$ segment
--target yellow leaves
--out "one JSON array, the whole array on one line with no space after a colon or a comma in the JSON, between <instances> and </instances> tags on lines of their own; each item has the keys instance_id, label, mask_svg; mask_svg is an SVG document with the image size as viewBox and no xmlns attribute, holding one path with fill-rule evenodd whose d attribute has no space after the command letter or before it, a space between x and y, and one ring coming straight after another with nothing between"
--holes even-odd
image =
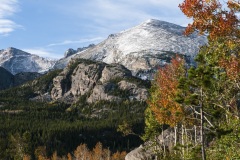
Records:
<instances>
[{"instance_id":1,"label":"yellow leaves","mask_svg":"<svg viewBox=\"0 0 240 160\"><path fill-rule=\"evenodd\" d=\"M233 56L231 56L230 59L226 60L228 59L221 59L219 63L221 64L219 65L225 69L228 76L231 80L235 80L239 81L240 79L240 61L237 57Z\"/></svg>"},{"instance_id":2,"label":"yellow leaves","mask_svg":"<svg viewBox=\"0 0 240 160\"><path fill-rule=\"evenodd\" d=\"M112 154L110 150L103 147L102 143L98 142L92 150L89 150L89 149L86 144L82 144L78 146L74 152L74 156L73 156L69 153L65 156L60 158L59 156L58 158L57 152L54 152L50 159L48 158L46 154L46 148L45 146L41 146L36 149L35 152L35 156L36 156L38 160L58 160L63 159L74 160L72 159L81 160L124 160L127 153L124 151L125 152L121 152L117 151L116 153ZM24 155L23 159L25 160L29 160L32 158L28 155Z\"/></svg>"},{"instance_id":3,"label":"yellow leaves","mask_svg":"<svg viewBox=\"0 0 240 160\"><path fill-rule=\"evenodd\" d=\"M111 160L124 160L126 155L128 154L125 152L125 151L120 153L118 150L117 152L113 154Z\"/></svg>"},{"instance_id":4,"label":"yellow leaves","mask_svg":"<svg viewBox=\"0 0 240 160\"><path fill-rule=\"evenodd\" d=\"M123 123L119 125L117 131L123 133L124 136L126 136L130 134L134 134L132 130L132 126L128 123L125 121L123 121Z\"/></svg>"},{"instance_id":5,"label":"yellow leaves","mask_svg":"<svg viewBox=\"0 0 240 160\"><path fill-rule=\"evenodd\" d=\"M29 155L24 155L23 160L31 160L31 156Z\"/></svg>"},{"instance_id":6,"label":"yellow leaves","mask_svg":"<svg viewBox=\"0 0 240 160\"><path fill-rule=\"evenodd\" d=\"M81 144L81 146L80 144L74 152L75 157L78 159L86 160L90 157L89 150L86 144Z\"/></svg>"},{"instance_id":7,"label":"yellow leaves","mask_svg":"<svg viewBox=\"0 0 240 160\"><path fill-rule=\"evenodd\" d=\"M126 155L126 152L120 152L118 151L111 156L111 151L108 149L104 149L102 145L102 143L98 142L95 147L94 147L92 151L88 149L87 145L86 144L82 144L79 146L77 148L74 153L74 157L75 156L77 160L111 160L124 160Z\"/></svg>"},{"instance_id":8,"label":"yellow leaves","mask_svg":"<svg viewBox=\"0 0 240 160\"><path fill-rule=\"evenodd\" d=\"M151 95L151 99L147 102L153 112L157 120L160 124L168 124L172 126L174 126L183 119L184 113L184 111L181 105L179 104L174 100L177 94L178 88L178 80L184 73L184 68L183 66L184 62L180 57L176 57L176 58L172 60L172 63L160 69L156 75L155 80L155 87L156 87L154 91Z\"/></svg>"},{"instance_id":9,"label":"yellow leaves","mask_svg":"<svg viewBox=\"0 0 240 160\"><path fill-rule=\"evenodd\" d=\"M37 147L34 153L36 158L37 156L39 160L46 160L47 158L46 147L44 146L40 146L38 147Z\"/></svg>"},{"instance_id":10,"label":"yellow leaves","mask_svg":"<svg viewBox=\"0 0 240 160\"><path fill-rule=\"evenodd\" d=\"M55 151L52 156L51 159L52 160L58 160L57 152Z\"/></svg>"},{"instance_id":11,"label":"yellow leaves","mask_svg":"<svg viewBox=\"0 0 240 160\"><path fill-rule=\"evenodd\" d=\"M227 42L227 46L228 46L230 50L232 50L236 47L236 43L232 42L234 41L228 40Z\"/></svg>"},{"instance_id":12,"label":"yellow leaves","mask_svg":"<svg viewBox=\"0 0 240 160\"><path fill-rule=\"evenodd\" d=\"M227 2L229 8L231 8L231 9L236 11L240 11L240 1L238 0L239 1L235 0L228 0L228 4Z\"/></svg>"},{"instance_id":13,"label":"yellow leaves","mask_svg":"<svg viewBox=\"0 0 240 160\"><path fill-rule=\"evenodd\" d=\"M72 156L69 152L67 155L67 160L72 160Z\"/></svg>"}]
</instances>

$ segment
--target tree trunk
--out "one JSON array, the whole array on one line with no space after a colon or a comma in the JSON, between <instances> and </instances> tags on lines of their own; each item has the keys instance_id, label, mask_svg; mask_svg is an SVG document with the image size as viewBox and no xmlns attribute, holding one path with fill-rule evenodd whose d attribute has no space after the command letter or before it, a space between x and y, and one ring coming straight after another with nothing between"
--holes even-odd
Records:
<instances>
[{"instance_id":1,"label":"tree trunk","mask_svg":"<svg viewBox=\"0 0 240 160\"><path fill-rule=\"evenodd\" d=\"M194 126L194 137L195 145L197 145L197 128L195 124Z\"/></svg>"},{"instance_id":2,"label":"tree trunk","mask_svg":"<svg viewBox=\"0 0 240 160\"><path fill-rule=\"evenodd\" d=\"M185 140L187 148L186 153L188 154L189 149L188 146L189 141L187 133L187 128L185 126Z\"/></svg>"},{"instance_id":3,"label":"tree trunk","mask_svg":"<svg viewBox=\"0 0 240 160\"><path fill-rule=\"evenodd\" d=\"M178 145L177 144L177 124L174 128L174 138L175 136L174 146Z\"/></svg>"},{"instance_id":4,"label":"tree trunk","mask_svg":"<svg viewBox=\"0 0 240 160\"><path fill-rule=\"evenodd\" d=\"M200 136L201 138L201 148L202 156L202 160L206 160L205 146L204 141L205 140L204 135L204 119L203 104L203 90L201 87L200 94L201 97L200 102L200 108L201 122Z\"/></svg>"},{"instance_id":5,"label":"tree trunk","mask_svg":"<svg viewBox=\"0 0 240 160\"><path fill-rule=\"evenodd\" d=\"M182 149L183 157L185 157L185 151L184 146L185 148L184 137L184 127L183 124L181 129L182 131L182 147L183 145Z\"/></svg>"},{"instance_id":6,"label":"tree trunk","mask_svg":"<svg viewBox=\"0 0 240 160\"><path fill-rule=\"evenodd\" d=\"M162 136L163 148L164 158L166 155L166 149L164 136L163 124L162 127Z\"/></svg>"}]
</instances>

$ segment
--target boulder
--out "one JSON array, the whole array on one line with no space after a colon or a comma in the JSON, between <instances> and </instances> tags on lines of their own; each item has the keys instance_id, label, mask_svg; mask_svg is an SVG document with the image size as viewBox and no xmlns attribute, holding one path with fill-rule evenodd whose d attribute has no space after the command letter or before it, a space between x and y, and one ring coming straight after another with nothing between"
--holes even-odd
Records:
<instances>
[{"instance_id":1,"label":"boulder","mask_svg":"<svg viewBox=\"0 0 240 160\"><path fill-rule=\"evenodd\" d=\"M169 128L165 130L164 129L163 133L158 136L155 141L151 140L146 142L142 145L141 145L137 148L133 150L126 155L125 160L151 160L156 158L156 153L158 153L162 152L163 147L165 146L165 149L168 150L172 148L174 144L173 144L175 139L173 130L171 129L173 128Z\"/></svg>"}]
</instances>

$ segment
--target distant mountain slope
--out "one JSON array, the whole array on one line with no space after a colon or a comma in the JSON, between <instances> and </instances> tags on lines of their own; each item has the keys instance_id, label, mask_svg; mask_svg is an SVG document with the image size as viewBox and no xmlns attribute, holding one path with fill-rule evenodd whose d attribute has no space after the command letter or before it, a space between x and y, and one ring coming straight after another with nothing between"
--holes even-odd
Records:
<instances>
[{"instance_id":1,"label":"distant mountain slope","mask_svg":"<svg viewBox=\"0 0 240 160\"><path fill-rule=\"evenodd\" d=\"M14 76L14 86L18 86L25 83L26 82L33 80L41 76L42 76L42 74L35 72L22 72L20 73L19 73L15 75Z\"/></svg>"},{"instance_id":2,"label":"distant mountain slope","mask_svg":"<svg viewBox=\"0 0 240 160\"><path fill-rule=\"evenodd\" d=\"M67 104L73 108L78 105L86 109L89 105L93 105L98 102L115 103L121 104L127 102L134 102L137 104L132 106L132 110L135 106L137 110L139 103L144 103L148 96L148 90L150 86L149 81L144 81L136 77L132 76L131 71L126 68L122 65L118 64L107 64L103 62L98 62L90 60L82 59L75 59L69 63L67 67L62 70L57 70L51 71L36 79L37 75L28 74L20 73L15 75L16 79L24 80L26 76L33 79L36 78L35 80L29 82L24 85L8 90L1 92L0 93L6 93L6 96L12 92L18 91L16 97L25 97L26 100L38 101L43 102L59 102ZM91 116L97 115L96 114L95 110L92 110ZM103 112L109 112L111 109L108 110Z\"/></svg>"},{"instance_id":3,"label":"distant mountain slope","mask_svg":"<svg viewBox=\"0 0 240 160\"><path fill-rule=\"evenodd\" d=\"M22 72L15 75L12 74L4 68L2 67L0 67L0 90L9 89L7 88L18 86L24 83L35 79L41 76L43 75L35 72Z\"/></svg>"},{"instance_id":4,"label":"distant mountain slope","mask_svg":"<svg viewBox=\"0 0 240 160\"><path fill-rule=\"evenodd\" d=\"M157 66L165 64L167 59L173 54L177 53L188 57L192 60L197 53L198 53L199 47L207 43L207 38L204 36L199 36L195 33L187 37L183 34L185 28L174 24L157 20L151 19L137 26L119 33L110 35L107 39L102 42L94 47L90 48L87 50L77 53L78 55L75 57L81 58L102 61L106 63L118 63L123 65L129 69L135 74L141 70L148 70L152 69Z\"/></svg>"},{"instance_id":5,"label":"distant mountain slope","mask_svg":"<svg viewBox=\"0 0 240 160\"><path fill-rule=\"evenodd\" d=\"M18 49L14 48L9 48L4 50L0 50L0 66L3 67L13 74L15 75L16 74L22 72L37 72L41 73L47 71L52 68L55 63L55 61L50 60L22 51Z\"/></svg>"},{"instance_id":6,"label":"distant mountain slope","mask_svg":"<svg viewBox=\"0 0 240 160\"><path fill-rule=\"evenodd\" d=\"M101 62L96 62L89 60L75 59L63 70L53 70L36 79L21 86L2 91L0 91L0 123L1 121L0 130L6 131L5 137L1 137L5 144L10 143L9 134L17 135L20 131L29 135L35 135L28 144L28 146L35 146L28 152L33 155L38 146L46 146L47 151L61 150L61 154L70 153L80 144L84 143L93 147L98 142L104 142L103 146L106 146L113 151L117 148L129 150L138 146L142 143L140 137L130 135L125 137L117 131L118 126L127 121L134 129L134 133L139 134L143 131L144 113L146 106L145 100L147 99L150 83L132 76L130 71L123 66L118 64L108 64ZM11 147L6 146L3 151L7 150ZM1 154L5 156L5 151ZM0 159L9 159L4 157Z\"/></svg>"},{"instance_id":7,"label":"distant mountain slope","mask_svg":"<svg viewBox=\"0 0 240 160\"><path fill-rule=\"evenodd\" d=\"M14 76L8 71L2 67L0 67L0 90L6 89L12 86L13 84Z\"/></svg>"}]
</instances>

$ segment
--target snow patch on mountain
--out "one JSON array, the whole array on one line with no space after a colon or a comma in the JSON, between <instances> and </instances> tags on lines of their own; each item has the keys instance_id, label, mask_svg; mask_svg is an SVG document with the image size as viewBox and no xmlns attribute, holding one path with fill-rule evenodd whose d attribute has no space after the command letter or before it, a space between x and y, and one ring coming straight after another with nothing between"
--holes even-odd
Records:
<instances>
[{"instance_id":1,"label":"snow patch on mountain","mask_svg":"<svg viewBox=\"0 0 240 160\"><path fill-rule=\"evenodd\" d=\"M0 66L4 67L6 69L13 74L16 74L22 72L34 72L43 73L47 71L52 68L56 61L43 58L36 55L31 54L15 48L14 48L11 47L4 50L0 50Z\"/></svg>"},{"instance_id":2,"label":"snow patch on mountain","mask_svg":"<svg viewBox=\"0 0 240 160\"><path fill-rule=\"evenodd\" d=\"M163 65L168 62L173 54L180 54L184 56L189 58L190 61L193 61L194 57L198 53L200 46L207 44L207 40L206 36L200 36L196 33L189 36L184 35L185 28L181 26L163 21L152 19L150 19L137 26L121 32L116 34L111 34L107 39L95 46L84 51L77 53L76 58L81 58L102 61L106 63L119 63L130 69L133 73L138 74L139 71L148 71L159 66Z\"/></svg>"}]
</instances>

